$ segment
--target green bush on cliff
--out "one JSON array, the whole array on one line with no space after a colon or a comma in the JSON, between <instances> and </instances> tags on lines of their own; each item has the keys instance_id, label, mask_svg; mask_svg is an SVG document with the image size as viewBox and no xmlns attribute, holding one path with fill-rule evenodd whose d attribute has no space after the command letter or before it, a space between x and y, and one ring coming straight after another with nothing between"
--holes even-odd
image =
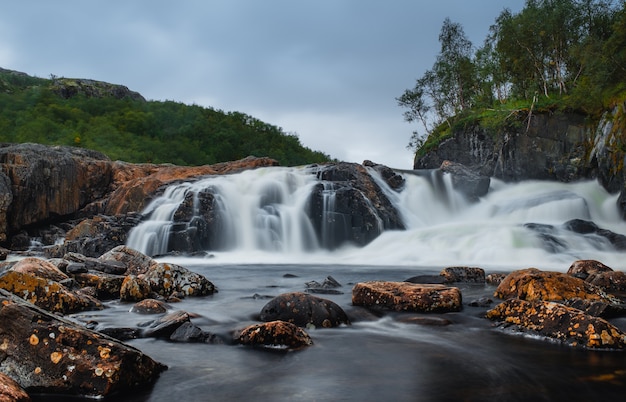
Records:
<instances>
[{"instance_id":1,"label":"green bush on cliff","mask_svg":"<svg viewBox=\"0 0 626 402\"><path fill-rule=\"evenodd\" d=\"M324 162L330 159L328 155L304 147L296 134L285 133L282 129L240 112L229 112L170 101L146 101L139 95L119 86L87 80L45 79L30 77L24 74L0 69L0 142L32 142L51 145L67 145L84 147L102 152L114 160L133 162L171 163L179 165L202 165L240 159L250 155L272 157L285 166Z\"/></svg>"}]
</instances>

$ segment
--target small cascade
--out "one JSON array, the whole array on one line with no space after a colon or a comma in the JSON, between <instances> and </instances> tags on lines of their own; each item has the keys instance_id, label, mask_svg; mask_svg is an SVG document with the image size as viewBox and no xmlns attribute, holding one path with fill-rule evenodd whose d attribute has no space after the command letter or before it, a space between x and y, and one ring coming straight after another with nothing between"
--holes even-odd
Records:
<instances>
[{"instance_id":1,"label":"small cascade","mask_svg":"<svg viewBox=\"0 0 626 402\"><path fill-rule=\"evenodd\" d=\"M337 187L335 183L331 182L323 182L322 199L321 223L320 236L321 247L325 249L331 250L340 245L350 237L351 224L348 215L337 212L336 202L337 196Z\"/></svg>"}]
</instances>

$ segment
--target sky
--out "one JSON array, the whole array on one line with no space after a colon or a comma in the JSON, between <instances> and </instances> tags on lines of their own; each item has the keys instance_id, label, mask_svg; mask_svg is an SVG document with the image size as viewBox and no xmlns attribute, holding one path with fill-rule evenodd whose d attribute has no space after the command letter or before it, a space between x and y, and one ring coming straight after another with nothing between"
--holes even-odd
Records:
<instances>
[{"instance_id":1,"label":"sky","mask_svg":"<svg viewBox=\"0 0 626 402\"><path fill-rule=\"evenodd\" d=\"M406 148L412 132L419 128L405 121L396 99L432 66L440 49L438 34L445 18L461 24L466 35L476 47L482 45L490 26L505 7L517 13L524 6L524 0L443 0L429 1L407 0L134 0L0 0L0 67L19 71L42 78L50 77L85 78L123 85L151 100L169 100L247 114L297 135L304 146L343 161L361 163L366 160L401 169L412 169L413 153Z\"/></svg>"}]
</instances>

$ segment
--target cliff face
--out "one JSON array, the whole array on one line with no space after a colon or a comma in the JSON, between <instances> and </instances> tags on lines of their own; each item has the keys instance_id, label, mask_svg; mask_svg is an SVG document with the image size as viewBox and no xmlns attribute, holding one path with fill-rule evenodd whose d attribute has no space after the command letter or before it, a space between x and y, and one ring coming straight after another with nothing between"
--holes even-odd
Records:
<instances>
[{"instance_id":1,"label":"cliff face","mask_svg":"<svg viewBox=\"0 0 626 402\"><path fill-rule=\"evenodd\" d=\"M608 191L614 193L621 192L620 207L626 217L626 182L623 169L625 156L624 147L624 105L620 105L604 116L599 125L590 125L585 115L572 113L558 114L534 114L527 125L515 130L507 130L494 134L477 126L464 130L455 132L452 137L442 142L437 148L423 156L415 158L414 169L438 169L445 160L463 164L480 174L495 177L506 181L537 180L553 180L567 182L585 179L598 179Z\"/></svg>"}]
</instances>

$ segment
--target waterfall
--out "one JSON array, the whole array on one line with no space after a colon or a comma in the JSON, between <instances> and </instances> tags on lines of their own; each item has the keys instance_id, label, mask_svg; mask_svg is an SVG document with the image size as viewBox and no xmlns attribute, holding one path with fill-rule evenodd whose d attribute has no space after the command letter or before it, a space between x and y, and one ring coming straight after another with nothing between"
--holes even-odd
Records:
<instances>
[{"instance_id":1,"label":"waterfall","mask_svg":"<svg viewBox=\"0 0 626 402\"><path fill-rule=\"evenodd\" d=\"M597 259L620 268L624 256L605 237L592 233L576 233L567 223L576 219L592 222L619 235L626 235L626 224L620 219L616 205L616 195L609 194L596 182L560 183L540 181L506 183L493 179L488 194L475 203L470 203L454 189L449 175L436 171L403 173L405 183L401 190L392 190L375 170L369 169L369 174L400 215L406 230L384 231L381 219L372 230L382 233L363 248L349 242L360 217L350 213L345 194L353 190L344 182L324 181L312 167L286 168L270 167L229 175L209 177L193 182L172 185L144 210L145 220L131 231L127 245L149 255L160 255L175 250L186 252L200 249L219 257L212 260L218 262L307 262L382 265L487 265L501 268L537 266L561 268L577 259ZM187 214L193 218L181 221L176 216ZM377 208L368 200L365 204Z\"/></svg>"}]
</instances>

